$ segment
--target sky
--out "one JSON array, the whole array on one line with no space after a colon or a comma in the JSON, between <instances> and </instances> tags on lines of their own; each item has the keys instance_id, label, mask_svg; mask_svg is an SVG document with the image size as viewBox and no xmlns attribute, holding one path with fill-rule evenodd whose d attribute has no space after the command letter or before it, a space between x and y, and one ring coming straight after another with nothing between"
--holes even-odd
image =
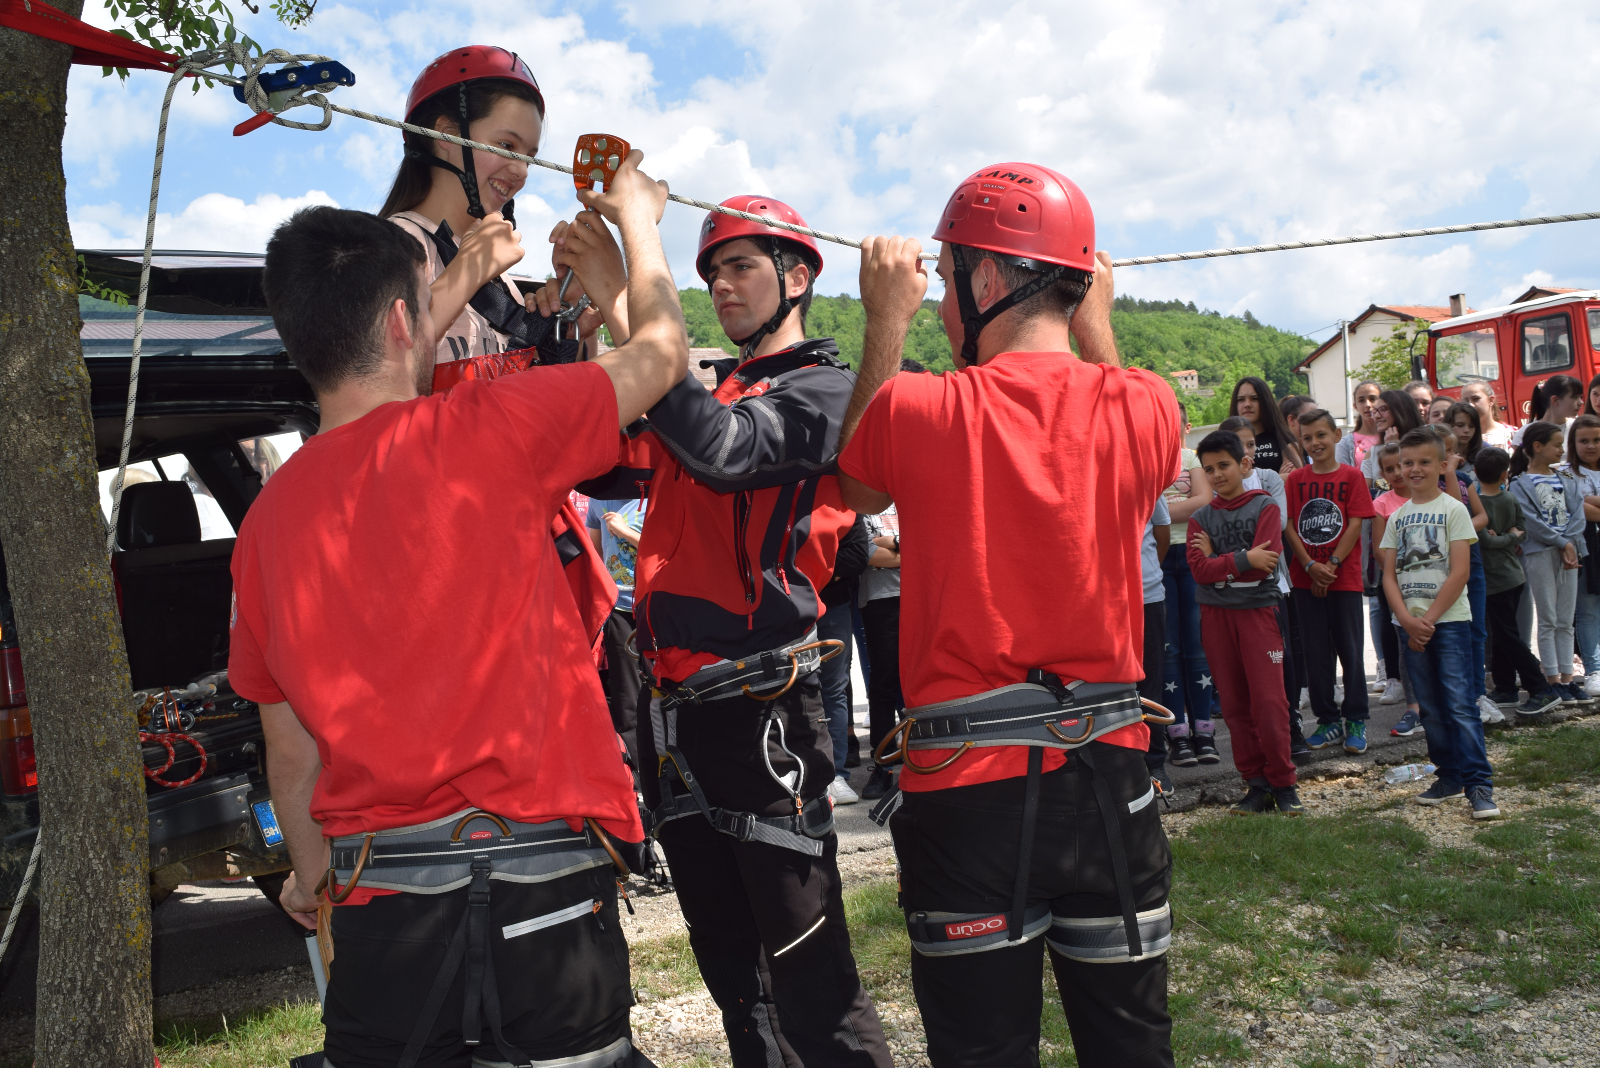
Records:
<instances>
[{"instance_id":1,"label":"sky","mask_svg":"<svg viewBox=\"0 0 1600 1068\"><path fill-rule=\"evenodd\" d=\"M333 94L342 105L399 117L411 80L434 56L463 43L503 44L529 61L549 104L541 157L569 163L574 139L584 132L614 132L645 152L644 170L703 201L756 192L788 201L815 227L846 235L901 233L927 240L949 195L964 177L989 163L1036 161L1072 177L1092 202L1099 247L1121 257L1600 209L1599 5L1560 1L1367 4L1129 0L1118 3L806 0L803 4L686 0L463 3L320 1L311 24L295 32L235 4L241 28L265 46L328 55L353 69L358 83ZM1180 299L1321 338L1372 303L1442 305L1458 291L1477 309L1506 303L1531 283L1600 288L1600 221L1117 270L1118 293L1152 299ZM267 127L238 139L230 131L249 111L224 87L179 92L171 114L156 247L261 251L273 228L296 208L320 202L373 211L383 202L401 153L398 131L339 115L323 133ZM137 70L124 82L75 66L64 147L70 219L78 247L140 248L164 74ZM527 258L518 273L545 274L549 227L577 210L568 176L535 168L516 203ZM692 263L701 213L669 204L662 235L680 286L699 285ZM857 292L857 252L827 245L819 293ZM87 0L85 18L109 27L102 0Z\"/></svg>"}]
</instances>

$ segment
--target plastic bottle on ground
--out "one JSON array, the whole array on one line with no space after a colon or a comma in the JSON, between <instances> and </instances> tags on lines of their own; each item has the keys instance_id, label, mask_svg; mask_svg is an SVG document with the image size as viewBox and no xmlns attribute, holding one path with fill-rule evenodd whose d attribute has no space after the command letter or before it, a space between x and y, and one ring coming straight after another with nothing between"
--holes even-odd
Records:
<instances>
[{"instance_id":1,"label":"plastic bottle on ground","mask_svg":"<svg viewBox=\"0 0 1600 1068\"><path fill-rule=\"evenodd\" d=\"M1385 783L1396 784L1418 780L1432 774L1437 770L1433 764L1410 764L1389 769L1384 774Z\"/></svg>"}]
</instances>

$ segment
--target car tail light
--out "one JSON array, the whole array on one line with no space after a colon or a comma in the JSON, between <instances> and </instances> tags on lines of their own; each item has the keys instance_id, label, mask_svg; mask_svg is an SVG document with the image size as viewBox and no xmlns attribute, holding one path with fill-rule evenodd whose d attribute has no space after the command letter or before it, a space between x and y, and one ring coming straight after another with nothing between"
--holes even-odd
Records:
<instances>
[{"instance_id":1,"label":"car tail light","mask_svg":"<svg viewBox=\"0 0 1600 1068\"><path fill-rule=\"evenodd\" d=\"M19 646L0 647L0 788L8 796L22 796L36 793L38 784L37 765Z\"/></svg>"}]
</instances>

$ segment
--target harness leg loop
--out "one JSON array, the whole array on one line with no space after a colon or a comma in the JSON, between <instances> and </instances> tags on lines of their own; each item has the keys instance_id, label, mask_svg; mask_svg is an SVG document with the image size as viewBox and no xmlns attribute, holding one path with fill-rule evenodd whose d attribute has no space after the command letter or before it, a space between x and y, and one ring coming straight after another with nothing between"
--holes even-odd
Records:
<instances>
[{"instance_id":1,"label":"harness leg loop","mask_svg":"<svg viewBox=\"0 0 1600 1068\"><path fill-rule=\"evenodd\" d=\"M1029 747L1021 836L1016 881L1014 889L1008 937L1009 941L1020 941L1025 935L1025 914L1036 828L1036 823L1042 771L1043 747Z\"/></svg>"},{"instance_id":2,"label":"harness leg loop","mask_svg":"<svg viewBox=\"0 0 1600 1068\"><path fill-rule=\"evenodd\" d=\"M1104 822L1123 919L1130 961L1143 955L1142 941L1121 828L1120 814L1112 797L1108 782L1099 773L1091 750L1100 742L1083 747L1077 751L1091 777L1098 805Z\"/></svg>"}]
</instances>

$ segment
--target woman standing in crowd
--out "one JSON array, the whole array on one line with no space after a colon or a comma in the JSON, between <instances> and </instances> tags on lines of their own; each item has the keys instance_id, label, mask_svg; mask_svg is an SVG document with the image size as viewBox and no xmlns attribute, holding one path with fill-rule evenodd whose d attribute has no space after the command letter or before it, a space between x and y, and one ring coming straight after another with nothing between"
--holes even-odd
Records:
<instances>
[{"instance_id":1,"label":"woman standing in crowd","mask_svg":"<svg viewBox=\"0 0 1600 1068\"><path fill-rule=\"evenodd\" d=\"M1452 404L1446 413L1444 422L1455 438L1455 455L1461 459L1457 473L1476 486L1478 480L1473 468L1478 454L1485 442L1481 428L1480 413L1474 405L1464 401L1459 401Z\"/></svg>"},{"instance_id":2,"label":"woman standing in crowd","mask_svg":"<svg viewBox=\"0 0 1600 1068\"><path fill-rule=\"evenodd\" d=\"M1462 387L1460 400L1473 406L1478 412L1483 444L1510 451L1513 426L1498 420L1493 386L1485 381L1474 381ZM1594 396L1595 387L1600 385L1600 376L1596 376L1596 381L1591 384L1591 397Z\"/></svg>"},{"instance_id":3,"label":"woman standing in crowd","mask_svg":"<svg viewBox=\"0 0 1600 1068\"><path fill-rule=\"evenodd\" d=\"M1368 453L1380 443L1381 432L1376 423L1375 412L1381 388L1377 382L1365 379L1356 386L1352 400L1357 419L1357 426L1352 432L1343 436L1336 447L1335 453L1337 462L1361 469Z\"/></svg>"},{"instance_id":4,"label":"woman standing in crowd","mask_svg":"<svg viewBox=\"0 0 1600 1068\"><path fill-rule=\"evenodd\" d=\"M1563 463L1566 444L1566 435L1571 427L1571 422L1583 409L1585 393L1581 381L1569 375L1555 375L1535 387L1530 404L1530 425L1534 422L1543 422L1554 426L1562 432ZM1511 441L1513 447L1521 447L1525 426L1514 431ZM1514 457L1513 469L1517 469Z\"/></svg>"},{"instance_id":5,"label":"woman standing in crowd","mask_svg":"<svg viewBox=\"0 0 1600 1068\"><path fill-rule=\"evenodd\" d=\"M1387 390L1380 393L1374 409L1374 416L1383 442L1397 441L1408 431L1422 425L1422 415L1415 401L1407 392L1399 390ZM1378 484L1382 479L1382 473L1373 450L1369 452L1361 466L1362 473L1371 484Z\"/></svg>"},{"instance_id":6,"label":"woman standing in crowd","mask_svg":"<svg viewBox=\"0 0 1600 1068\"><path fill-rule=\"evenodd\" d=\"M1305 462L1268 385L1260 377L1246 376L1236 382L1230 402L1229 416L1247 419L1256 441L1256 466L1280 474L1285 470L1292 470Z\"/></svg>"},{"instance_id":7,"label":"woman standing in crowd","mask_svg":"<svg viewBox=\"0 0 1600 1068\"><path fill-rule=\"evenodd\" d=\"M1187 559L1188 521L1193 513L1210 502L1214 493L1194 451L1182 448L1179 477L1164 493L1171 519L1169 547L1162 561L1167 622L1164 664L1164 698L1177 720L1167 728L1171 742L1169 760L1176 766L1193 766L1201 760L1195 748L1198 739L1204 737L1209 762L1219 761L1213 742L1212 692L1205 683L1211 676L1201 639L1199 606L1195 596L1195 584ZM1186 408L1179 402L1186 435L1190 429Z\"/></svg>"}]
</instances>

